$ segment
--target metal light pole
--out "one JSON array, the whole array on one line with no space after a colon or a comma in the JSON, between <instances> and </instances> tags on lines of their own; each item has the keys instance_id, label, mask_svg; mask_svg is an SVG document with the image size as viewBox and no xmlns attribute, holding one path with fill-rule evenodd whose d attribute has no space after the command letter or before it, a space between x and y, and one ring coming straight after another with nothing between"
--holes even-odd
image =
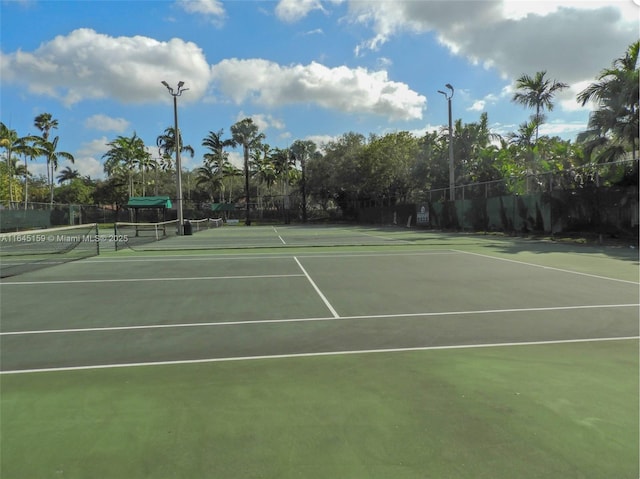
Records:
<instances>
[{"instance_id":1,"label":"metal light pole","mask_svg":"<svg viewBox=\"0 0 640 479\"><path fill-rule=\"evenodd\" d=\"M455 201L455 183L454 168L453 145L453 136L452 113L452 98L455 90L451 84L445 84L446 88L450 91L450 95L440 89L438 92L444 95L448 103L448 117L449 139L449 188L450 192L449 197L450 201Z\"/></svg>"},{"instance_id":2,"label":"metal light pole","mask_svg":"<svg viewBox=\"0 0 640 479\"><path fill-rule=\"evenodd\" d=\"M178 217L178 222L177 235L183 235L184 231L183 229L184 225L182 194L182 169L180 152L181 148L180 139L180 135L178 125L177 97L181 96L182 92L188 90L188 88L183 88L184 82L180 80L175 91L166 81L160 82L165 86L173 97L174 111L174 142L176 162L177 178L177 192L176 205Z\"/></svg>"}]
</instances>

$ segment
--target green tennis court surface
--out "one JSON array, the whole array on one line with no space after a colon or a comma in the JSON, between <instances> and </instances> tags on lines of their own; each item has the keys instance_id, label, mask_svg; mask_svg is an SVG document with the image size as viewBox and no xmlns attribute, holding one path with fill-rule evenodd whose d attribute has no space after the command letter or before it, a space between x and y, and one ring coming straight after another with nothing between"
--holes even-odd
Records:
<instances>
[{"instance_id":1,"label":"green tennis court surface","mask_svg":"<svg viewBox=\"0 0 640 479\"><path fill-rule=\"evenodd\" d=\"M8 278L1 283L2 477L564 477L638 477L638 257L634 249L602 249L467 235L447 235L400 229L266 227L220 227L189 237L167 238L142 249L110 252L101 244L101 255Z\"/></svg>"}]
</instances>

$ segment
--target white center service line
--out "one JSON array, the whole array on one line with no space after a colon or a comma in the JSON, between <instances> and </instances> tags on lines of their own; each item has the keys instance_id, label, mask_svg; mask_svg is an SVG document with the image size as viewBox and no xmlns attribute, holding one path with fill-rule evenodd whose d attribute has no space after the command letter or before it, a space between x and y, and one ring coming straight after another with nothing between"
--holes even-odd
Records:
<instances>
[{"instance_id":1,"label":"white center service line","mask_svg":"<svg viewBox=\"0 0 640 479\"><path fill-rule=\"evenodd\" d=\"M333 307L328 300L309 275L305 269L301 264L297 257L294 257L294 259L306 277L320 297L332 314L334 318L341 318L337 312Z\"/></svg>"},{"instance_id":2,"label":"white center service line","mask_svg":"<svg viewBox=\"0 0 640 479\"><path fill-rule=\"evenodd\" d=\"M278 231L274 225L273 230L276 234L278 234L278 238L279 238L282 243L282 244L286 245L287 244L283 238L282 237L282 236L277 233L279 232Z\"/></svg>"}]
</instances>

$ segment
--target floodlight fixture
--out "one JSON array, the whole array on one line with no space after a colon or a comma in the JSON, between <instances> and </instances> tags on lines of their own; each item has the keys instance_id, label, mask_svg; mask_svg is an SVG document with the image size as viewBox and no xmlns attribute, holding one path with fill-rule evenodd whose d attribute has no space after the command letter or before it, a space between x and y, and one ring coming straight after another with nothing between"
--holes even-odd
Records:
<instances>
[{"instance_id":1,"label":"floodlight fixture","mask_svg":"<svg viewBox=\"0 0 640 479\"><path fill-rule=\"evenodd\" d=\"M450 201L455 201L455 182L454 169L453 146L453 135L452 112L452 99L454 92L454 87L448 83L444 85L452 93L448 94L442 90L438 90L438 93L443 94L447 100L448 106L448 120L449 152L449 197Z\"/></svg>"},{"instance_id":2,"label":"floodlight fixture","mask_svg":"<svg viewBox=\"0 0 640 479\"><path fill-rule=\"evenodd\" d=\"M185 85L183 81L179 81L176 92L166 81L160 81L168 90L173 97L174 109L174 144L176 161L177 179L177 185L176 204L178 220L177 233L180 236L184 234L184 223L182 194L182 168L180 152L181 154L181 137L178 125L177 97L181 95L183 91L188 90L181 88Z\"/></svg>"}]
</instances>

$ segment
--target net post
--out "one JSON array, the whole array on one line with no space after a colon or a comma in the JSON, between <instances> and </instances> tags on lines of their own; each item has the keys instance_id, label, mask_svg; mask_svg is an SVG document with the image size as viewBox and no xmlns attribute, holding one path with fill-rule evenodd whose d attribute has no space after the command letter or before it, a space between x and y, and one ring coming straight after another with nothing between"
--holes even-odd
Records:
<instances>
[{"instance_id":1,"label":"net post","mask_svg":"<svg viewBox=\"0 0 640 479\"><path fill-rule=\"evenodd\" d=\"M117 253L118 249L118 235L117 222L118 221L114 222L114 238L115 250Z\"/></svg>"},{"instance_id":2,"label":"net post","mask_svg":"<svg viewBox=\"0 0 640 479\"><path fill-rule=\"evenodd\" d=\"M95 225L95 234L96 248L96 252L98 256L100 253L100 244L99 227L97 222Z\"/></svg>"}]
</instances>

